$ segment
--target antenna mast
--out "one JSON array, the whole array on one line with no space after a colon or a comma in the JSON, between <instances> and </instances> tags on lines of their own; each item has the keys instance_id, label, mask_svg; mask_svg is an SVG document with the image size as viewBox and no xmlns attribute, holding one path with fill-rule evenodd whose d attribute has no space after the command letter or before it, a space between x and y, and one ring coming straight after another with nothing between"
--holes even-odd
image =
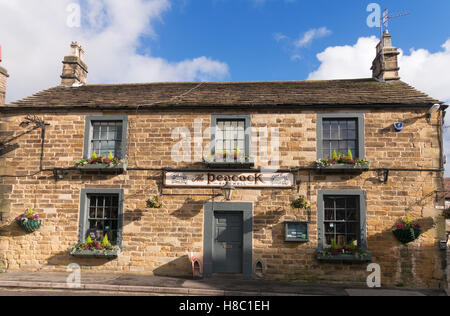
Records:
<instances>
[{"instance_id":1,"label":"antenna mast","mask_svg":"<svg viewBox=\"0 0 450 316\"><path fill-rule=\"evenodd\" d=\"M387 8L383 11L383 15L381 19L380 20L380 30L381 34L380 39L382 39L384 30L388 30L389 22L389 20L401 17L410 15L410 13L405 13L392 16L389 16L389 12ZM383 25L384 27L384 29L383 30Z\"/></svg>"}]
</instances>

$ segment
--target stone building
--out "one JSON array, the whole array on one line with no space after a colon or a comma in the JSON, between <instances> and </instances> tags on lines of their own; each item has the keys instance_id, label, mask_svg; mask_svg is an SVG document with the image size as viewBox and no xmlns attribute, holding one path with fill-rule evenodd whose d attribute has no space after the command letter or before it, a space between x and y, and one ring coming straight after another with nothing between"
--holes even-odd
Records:
<instances>
[{"instance_id":1,"label":"stone building","mask_svg":"<svg viewBox=\"0 0 450 316\"><path fill-rule=\"evenodd\" d=\"M133 273L188 276L192 274L191 257L197 258L195 269L205 277L215 274L230 273L256 278L365 284L369 262L380 264L382 284L437 288L446 286L445 255L438 243L445 238L445 226L438 206L443 205L443 119L447 106L401 81L398 74L397 49L392 47L390 34L386 33L376 50L372 78L353 80L263 82L204 82L121 84L86 84L88 66L83 61L83 49L76 43L72 44L70 56L64 58L61 85L9 104L3 104L7 72L0 66L0 209L2 213L0 229L0 259L6 271L65 271L68 264L78 263L84 271L111 273ZM393 228L407 216L421 224L422 235L404 245L393 235ZM69 250L90 237L102 241L105 234L121 250L98 251L96 256ZM14 220L31 207L40 215L41 227L32 233L25 233ZM91 164L93 155L105 157L120 159L116 164ZM290 205L302 196L306 205ZM341 164L330 160L339 155ZM84 158L84 164L74 164Z\"/></svg>"}]
</instances>

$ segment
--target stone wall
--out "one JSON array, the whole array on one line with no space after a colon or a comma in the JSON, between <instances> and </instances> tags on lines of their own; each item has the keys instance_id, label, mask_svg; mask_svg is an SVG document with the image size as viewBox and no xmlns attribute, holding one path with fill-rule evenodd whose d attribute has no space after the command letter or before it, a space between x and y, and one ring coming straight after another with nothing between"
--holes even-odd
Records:
<instances>
[{"instance_id":1,"label":"stone wall","mask_svg":"<svg viewBox=\"0 0 450 316\"><path fill-rule=\"evenodd\" d=\"M150 273L162 275L188 275L192 272L186 255L191 252L202 253L203 243L203 204L211 200L222 201L222 197L214 197L220 190L204 189L162 189L164 208L147 210L145 201L161 187L161 168L204 168L202 162L174 162L171 158L173 144L180 141L172 138L172 131L179 126L187 127L194 137L194 120L202 120L203 131L210 126L211 112L128 112L72 113L34 113L50 124L46 129L42 153L41 130L18 127L27 113L2 114L0 136L6 138L17 137L0 157L0 175L12 175L0 178L1 207L8 215L0 227L0 249L7 261L10 271L64 271L69 263L79 263L84 270L117 273L125 272ZM300 188L292 189L237 189L232 200L254 202L253 233L253 261L262 260L266 268L264 277L270 279L284 279L316 282L365 283L367 264L334 264L318 262L315 258L317 243L317 190L344 189L366 190L367 200L367 216L368 248L373 252L373 262L381 265L383 285L399 285L417 287L442 287L445 281L443 265L444 253L439 251L439 241L444 237L443 220L435 206L444 204L443 200L436 202L435 190L443 190L443 173L428 171L390 171L388 184L380 183L377 171L371 171L360 174L321 174L311 171L299 171ZM371 161L373 168L436 169L440 168L439 126L436 114L429 125L421 111L400 110L394 111L366 111L365 120L366 158ZM124 251L117 260L91 259L79 259L69 256L67 249L77 243L81 188L123 188L125 193L123 239ZM127 151L128 171L122 174L83 174L75 170L68 170L63 180L55 181L52 168L70 168L83 156L85 115L129 115ZM292 112L260 111L251 115L252 127L277 127L280 133L280 168L311 167L316 159L316 112ZM421 222L425 228L424 234L417 240L407 246L400 245L391 232L393 225L407 214ZM283 222L287 220L310 221L310 243L285 243ZM12 220L31 205L41 214L43 225L39 231L26 236ZM290 201L299 195L306 195L313 204L312 212L292 210ZM393 123L399 121L407 122L402 133L394 133ZM207 147L208 138L206 134L202 146Z\"/></svg>"},{"instance_id":2,"label":"stone wall","mask_svg":"<svg viewBox=\"0 0 450 316\"><path fill-rule=\"evenodd\" d=\"M7 79L9 76L6 69L0 66L0 106L5 104L5 100L6 90Z\"/></svg>"}]
</instances>

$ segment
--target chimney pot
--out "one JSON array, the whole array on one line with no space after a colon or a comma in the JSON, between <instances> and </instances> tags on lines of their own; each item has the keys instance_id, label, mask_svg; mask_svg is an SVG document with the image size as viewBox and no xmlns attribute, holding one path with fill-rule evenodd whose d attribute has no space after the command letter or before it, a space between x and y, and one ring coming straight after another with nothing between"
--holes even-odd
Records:
<instances>
[{"instance_id":1,"label":"chimney pot","mask_svg":"<svg viewBox=\"0 0 450 316\"><path fill-rule=\"evenodd\" d=\"M84 51L81 45L76 42L72 42L71 45L70 54L64 57L63 64L63 71L61 77L61 85L69 87L76 86L85 85L87 81L88 68L84 61Z\"/></svg>"}]
</instances>

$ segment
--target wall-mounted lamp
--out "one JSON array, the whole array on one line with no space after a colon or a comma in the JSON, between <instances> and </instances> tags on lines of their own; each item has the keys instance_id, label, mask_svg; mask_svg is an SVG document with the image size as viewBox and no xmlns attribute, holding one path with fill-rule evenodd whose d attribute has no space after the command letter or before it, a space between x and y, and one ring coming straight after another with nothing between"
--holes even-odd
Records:
<instances>
[{"instance_id":1,"label":"wall-mounted lamp","mask_svg":"<svg viewBox=\"0 0 450 316\"><path fill-rule=\"evenodd\" d=\"M389 169L384 169L379 172L379 178L380 182L381 182L385 184L389 183L388 182L389 174Z\"/></svg>"},{"instance_id":2,"label":"wall-mounted lamp","mask_svg":"<svg viewBox=\"0 0 450 316\"><path fill-rule=\"evenodd\" d=\"M431 118L433 114L440 110L441 106L440 104L434 104L429 110L426 115L426 118L429 124Z\"/></svg>"},{"instance_id":3,"label":"wall-mounted lamp","mask_svg":"<svg viewBox=\"0 0 450 316\"><path fill-rule=\"evenodd\" d=\"M62 180L66 174L64 170L64 169L59 168L55 168L54 170L53 168L53 174L56 181L58 180Z\"/></svg>"},{"instance_id":4,"label":"wall-mounted lamp","mask_svg":"<svg viewBox=\"0 0 450 316\"><path fill-rule=\"evenodd\" d=\"M227 182L225 186L222 189L226 200L229 201L232 199L232 195L235 188L231 183Z\"/></svg>"}]
</instances>

